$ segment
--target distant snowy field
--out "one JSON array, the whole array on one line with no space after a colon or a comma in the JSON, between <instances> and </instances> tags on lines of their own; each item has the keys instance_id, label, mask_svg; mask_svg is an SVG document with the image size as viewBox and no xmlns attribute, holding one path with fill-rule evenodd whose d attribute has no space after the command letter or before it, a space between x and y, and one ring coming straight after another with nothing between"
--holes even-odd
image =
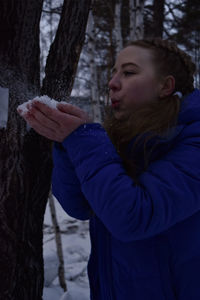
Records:
<instances>
[{"instance_id":1,"label":"distant snowy field","mask_svg":"<svg viewBox=\"0 0 200 300\"><path fill-rule=\"evenodd\" d=\"M67 215L55 198L55 203L57 218L60 226L65 266L65 275L68 291L66 294L60 286L58 278L58 260L54 235L52 222L50 213L49 204L47 204L44 221L44 235L43 244L44 266L45 278L43 294L43 300L89 300L89 285L87 271L87 264L89 257L90 250L89 227L88 221L79 221Z\"/></svg>"}]
</instances>

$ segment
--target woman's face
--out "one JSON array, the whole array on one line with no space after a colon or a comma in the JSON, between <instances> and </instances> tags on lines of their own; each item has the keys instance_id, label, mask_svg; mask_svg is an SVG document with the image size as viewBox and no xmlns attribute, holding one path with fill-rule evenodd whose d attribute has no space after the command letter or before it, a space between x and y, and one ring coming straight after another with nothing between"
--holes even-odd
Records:
<instances>
[{"instance_id":1,"label":"woman's face","mask_svg":"<svg viewBox=\"0 0 200 300\"><path fill-rule=\"evenodd\" d=\"M156 72L152 60L152 55L150 51L144 48L136 46L128 46L121 51L118 56L114 67L112 73L112 77L109 83L110 94L109 95L112 103L113 111L114 115L116 119L121 119L127 116L131 112L142 105L158 98L159 96L159 91L161 86L156 76Z\"/></svg>"}]
</instances>

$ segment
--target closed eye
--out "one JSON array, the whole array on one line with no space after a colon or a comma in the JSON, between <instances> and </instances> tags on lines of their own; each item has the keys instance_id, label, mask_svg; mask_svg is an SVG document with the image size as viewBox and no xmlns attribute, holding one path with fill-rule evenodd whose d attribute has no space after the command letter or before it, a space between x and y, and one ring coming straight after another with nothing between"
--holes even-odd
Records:
<instances>
[{"instance_id":1,"label":"closed eye","mask_svg":"<svg viewBox=\"0 0 200 300\"><path fill-rule=\"evenodd\" d=\"M136 74L135 72L131 71L125 71L122 73L126 76L130 76Z\"/></svg>"}]
</instances>

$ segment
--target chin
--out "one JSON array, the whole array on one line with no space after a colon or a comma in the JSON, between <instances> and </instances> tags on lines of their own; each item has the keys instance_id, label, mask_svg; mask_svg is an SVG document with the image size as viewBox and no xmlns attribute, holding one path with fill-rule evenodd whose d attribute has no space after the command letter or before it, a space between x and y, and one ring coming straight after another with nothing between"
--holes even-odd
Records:
<instances>
[{"instance_id":1,"label":"chin","mask_svg":"<svg viewBox=\"0 0 200 300\"><path fill-rule=\"evenodd\" d=\"M125 113L118 111L120 112L116 111L115 110L114 115L115 119L119 120L123 120L127 118L127 115Z\"/></svg>"}]
</instances>

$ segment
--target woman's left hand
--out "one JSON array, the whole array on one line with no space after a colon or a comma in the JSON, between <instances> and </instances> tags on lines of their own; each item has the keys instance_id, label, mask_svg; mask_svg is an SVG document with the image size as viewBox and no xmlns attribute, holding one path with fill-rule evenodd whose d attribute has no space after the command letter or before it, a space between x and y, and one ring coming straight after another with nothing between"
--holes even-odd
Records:
<instances>
[{"instance_id":1,"label":"woman's left hand","mask_svg":"<svg viewBox=\"0 0 200 300\"><path fill-rule=\"evenodd\" d=\"M52 108L38 101L34 101L27 113L22 115L18 108L18 112L36 132L45 137L49 139L54 141L61 142L76 129L81 125L84 124L93 122L86 112L82 110L78 107L67 103L57 103L57 109Z\"/></svg>"}]
</instances>

